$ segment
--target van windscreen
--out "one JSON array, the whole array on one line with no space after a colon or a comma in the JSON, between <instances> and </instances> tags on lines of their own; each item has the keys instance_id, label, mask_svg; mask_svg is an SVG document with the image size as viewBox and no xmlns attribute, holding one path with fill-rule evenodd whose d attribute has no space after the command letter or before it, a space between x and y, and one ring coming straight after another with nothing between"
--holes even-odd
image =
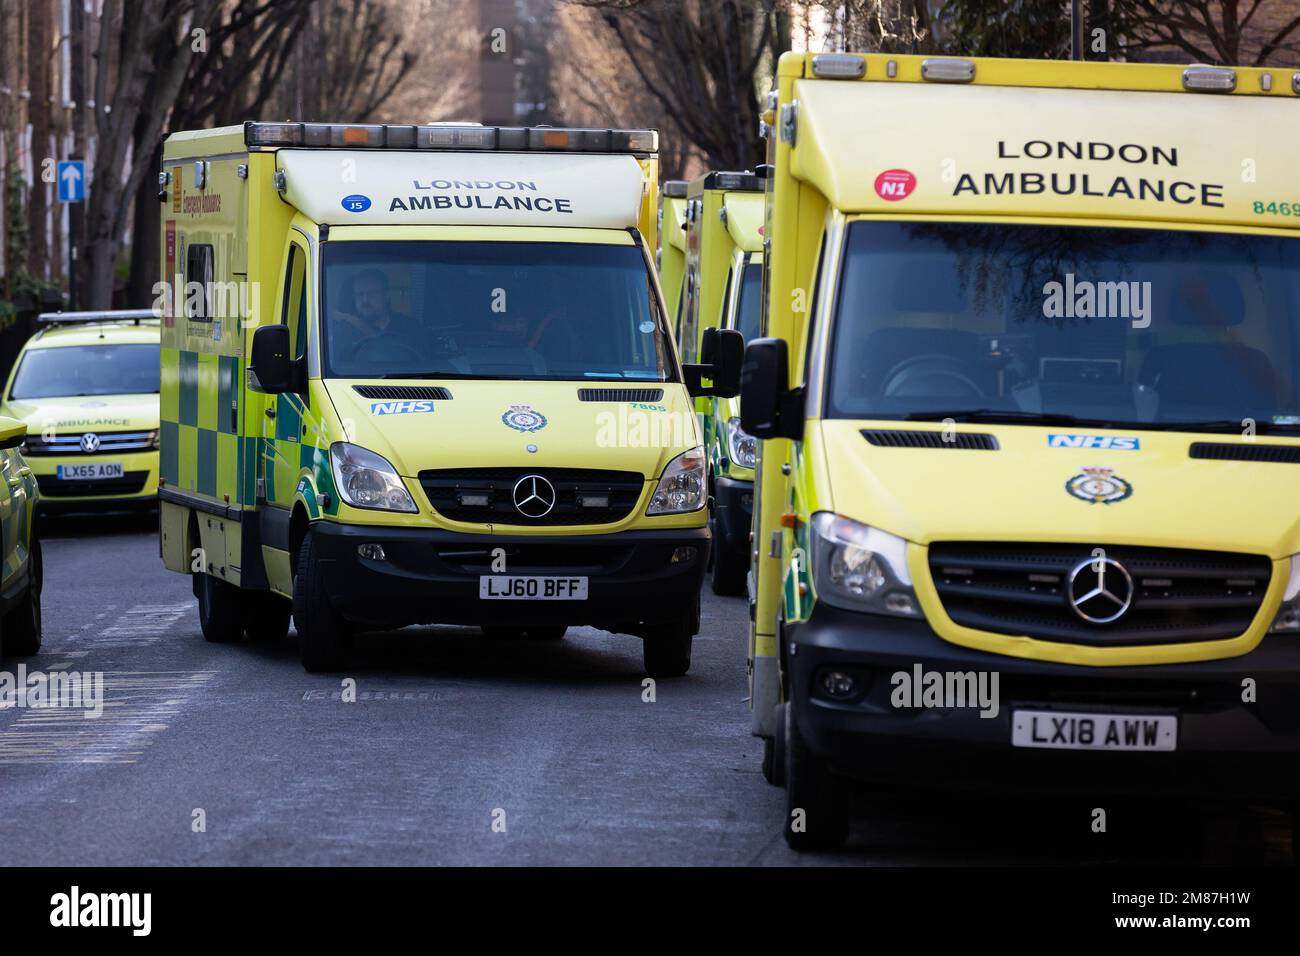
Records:
<instances>
[{"instance_id":1,"label":"van windscreen","mask_svg":"<svg viewBox=\"0 0 1300 956\"><path fill-rule=\"evenodd\" d=\"M850 225L834 309L833 344L827 365L826 416L835 418L1080 423L1105 426L1300 433L1300 238L1136 228L964 223L856 222Z\"/></svg>"},{"instance_id":2,"label":"van windscreen","mask_svg":"<svg viewBox=\"0 0 1300 956\"><path fill-rule=\"evenodd\" d=\"M156 344L107 344L98 345L33 348L25 352L14 378L9 397L15 401L55 397L70 397L130 394L151 394L160 392L160 347Z\"/></svg>"},{"instance_id":3,"label":"van windscreen","mask_svg":"<svg viewBox=\"0 0 1300 956\"><path fill-rule=\"evenodd\" d=\"M419 240L330 242L322 245L322 302L325 375L354 378L469 378L547 380L669 380L671 371L663 328L645 261L636 246L598 244Z\"/></svg>"}]
</instances>

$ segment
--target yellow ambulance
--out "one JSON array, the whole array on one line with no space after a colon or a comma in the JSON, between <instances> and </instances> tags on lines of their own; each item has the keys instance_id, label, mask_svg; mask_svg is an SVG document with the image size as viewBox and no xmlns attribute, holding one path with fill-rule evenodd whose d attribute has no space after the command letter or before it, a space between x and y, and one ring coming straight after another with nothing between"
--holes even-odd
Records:
<instances>
[{"instance_id":1,"label":"yellow ambulance","mask_svg":"<svg viewBox=\"0 0 1300 956\"><path fill-rule=\"evenodd\" d=\"M42 491L42 511L95 510L156 507L159 455L159 322L152 310L119 310L115 311L43 313L38 319L41 328L22 348L0 396L0 415L19 419L28 426L22 452Z\"/></svg>"},{"instance_id":2,"label":"yellow ambulance","mask_svg":"<svg viewBox=\"0 0 1300 956\"><path fill-rule=\"evenodd\" d=\"M166 139L161 177L163 273L161 544L166 567L192 576L204 635L214 641L283 639L292 613L307 670L341 669L355 633L419 623L459 623L539 639L559 639L569 625L590 625L643 638L645 670L654 677L684 675L699 622L699 590L709 549L704 455L690 394L738 389L741 343L719 333L707 361L683 367L675 351L654 269L658 135L652 130L274 123L247 125L175 134Z\"/></svg>"},{"instance_id":3,"label":"yellow ambulance","mask_svg":"<svg viewBox=\"0 0 1300 956\"><path fill-rule=\"evenodd\" d=\"M796 847L837 845L849 831L844 781L859 777L874 787L996 785L1090 793L1105 787L1216 792L1290 802L1300 793L1300 175L1300 73L1281 70L841 54L784 55L768 105L772 174L767 212L766 337L747 345L742 396L743 427L761 440L755 526L757 592L750 649L755 733L769 740L767 773L787 786L786 838Z\"/></svg>"},{"instance_id":4,"label":"yellow ambulance","mask_svg":"<svg viewBox=\"0 0 1300 956\"><path fill-rule=\"evenodd\" d=\"M763 245L763 179L753 172L712 171L692 181L687 188L686 223L686 284L679 337L685 361L694 361L709 329L734 330L745 340L757 337L760 319ZM722 595L744 594L750 563L750 535L756 440L741 428L739 402L735 397L703 396L696 400L708 461L708 481L713 503L710 519L713 532L710 583L713 592Z\"/></svg>"},{"instance_id":5,"label":"yellow ambulance","mask_svg":"<svg viewBox=\"0 0 1300 956\"><path fill-rule=\"evenodd\" d=\"M685 214L687 181L682 180L665 180L661 186L658 222L658 247L656 262L659 280L663 294L665 310L675 335L680 335L680 308L685 276Z\"/></svg>"},{"instance_id":6,"label":"yellow ambulance","mask_svg":"<svg viewBox=\"0 0 1300 956\"><path fill-rule=\"evenodd\" d=\"M42 643L41 598L43 571L36 512L39 491L31 469L24 460L19 448L27 432L25 423L8 417L0 417L0 657L30 656L38 652Z\"/></svg>"}]
</instances>

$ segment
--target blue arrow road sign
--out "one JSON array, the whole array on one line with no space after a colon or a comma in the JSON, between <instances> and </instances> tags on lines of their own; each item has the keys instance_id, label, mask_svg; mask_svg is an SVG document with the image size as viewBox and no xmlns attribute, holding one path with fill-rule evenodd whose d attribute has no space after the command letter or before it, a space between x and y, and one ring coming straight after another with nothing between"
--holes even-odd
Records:
<instances>
[{"instance_id":1,"label":"blue arrow road sign","mask_svg":"<svg viewBox=\"0 0 1300 956\"><path fill-rule=\"evenodd\" d=\"M85 200L85 165L83 160L60 161L57 165L57 176L58 196L59 202L80 202Z\"/></svg>"}]
</instances>

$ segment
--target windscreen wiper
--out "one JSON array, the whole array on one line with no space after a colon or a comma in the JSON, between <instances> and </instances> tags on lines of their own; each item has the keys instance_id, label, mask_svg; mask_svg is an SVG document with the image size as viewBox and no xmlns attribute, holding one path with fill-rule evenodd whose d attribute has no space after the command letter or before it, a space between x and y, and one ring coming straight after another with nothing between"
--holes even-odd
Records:
<instances>
[{"instance_id":1,"label":"windscreen wiper","mask_svg":"<svg viewBox=\"0 0 1300 956\"><path fill-rule=\"evenodd\" d=\"M1266 420L1222 419L1220 420L1190 421L1169 421L1145 423L1140 427L1153 430L1173 431L1231 433L1246 434L1248 421L1254 421L1254 434L1259 434L1296 431L1297 425L1279 425Z\"/></svg>"}]
</instances>

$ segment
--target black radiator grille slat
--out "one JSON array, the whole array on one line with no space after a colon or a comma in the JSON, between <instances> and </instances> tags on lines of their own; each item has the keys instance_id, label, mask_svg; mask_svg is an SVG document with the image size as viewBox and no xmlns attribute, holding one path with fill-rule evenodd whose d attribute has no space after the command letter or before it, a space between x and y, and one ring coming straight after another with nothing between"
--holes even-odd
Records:
<instances>
[{"instance_id":1,"label":"black radiator grille slat","mask_svg":"<svg viewBox=\"0 0 1300 956\"><path fill-rule=\"evenodd\" d=\"M1133 582L1133 601L1127 612L1111 624L1095 624L1079 617L1068 602L1068 576L1081 562L1094 559L1094 545L967 542L940 542L930 545L928 557L932 579L947 614L955 623L980 630L1100 647L1150 645L1228 639L1246 631L1258 611L1271 579L1272 565L1266 556L1222 552L1106 545L1101 551L1126 569Z\"/></svg>"},{"instance_id":2,"label":"black radiator grille slat","mask_svg":"<svg viewBox=\"0 0 1300 956\"><path fill-rule=\"evenodd\" d=\"M1300 464L1300 446L1268 444L1258 444L1251 442L1225 443L1197 442L1190 445L1189 456L1194 459L1201 459L1274 463Z\"/></svg>"},{"instance_id":3,"label":"black radiator grille slat","mask_svg":"<svg viewBox=\"0 0 1300 956\"><path fill-rule=\"evenodd\" d=\"M354 390L364 398L375 400L397 401L404 400L426 400L444 401L449 400L453 397L447 388L439 386L368 385L354 385Z\"/></svg>"},{"instance_id":4,"label":"black radiator grille slat","mask_svg":"<svg viewBox=\"0 0 1300 956\"><path fill-rule=\"evenodd\" d=\"M663 398L664 392L663 388L580 388L578 392L579 400L583 402L660 402Z\"/></svg>"},{"instance_id":5,"label":"black radiator grille slat","mask_svg":"<svg viewBox=\"0 0 1300 956\"><path fill-rule=\"evenodd\" d=\"M622 520L634 509L642 494L647 480L640 473L583 469L551 468L470 468L465 469L421 471L418 477L432 507L447 518L464 522L527 525L604 524ZM515 508L513 490L519 479L528 475L538 475L550 482L555 491L555 505L549 513L539 518L526 517ZM582 504L593 499L601 500L599 505ZM486 498L486 503L465 498Z\"/></svg>"},{"instance_id":6,"label":"black radiator grille slat","mask_svg":"<svg viewBox=\"0 0 1300 956\"><path fill-rule=\"evenodd\" d=\"M1000 446L995 435L988 433L956 432L892 429L864 429L860 432L870 444L880 447L925 449L999 450Z\"/></svg>"}]
</instances>

